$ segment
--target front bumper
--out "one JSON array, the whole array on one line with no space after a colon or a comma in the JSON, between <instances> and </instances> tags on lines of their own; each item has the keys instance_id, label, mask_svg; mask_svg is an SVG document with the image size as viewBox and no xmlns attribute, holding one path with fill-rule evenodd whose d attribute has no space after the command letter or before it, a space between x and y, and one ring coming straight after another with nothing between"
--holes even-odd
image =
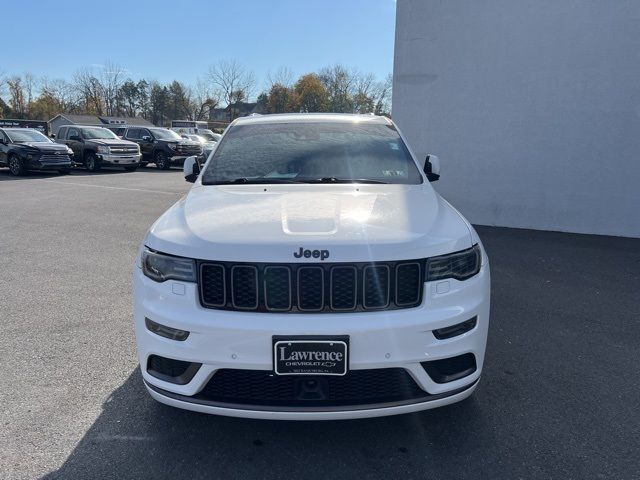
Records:
<instances>
[{"instance_id":1,"label":"front bumper","mask_svg":"<svg viewBox=\"0 0 640 480\"><path fill-rule=\"evenodd\" d=\"M63 157L61 154L60 159L50 158L44 158L40 156L29 159L30 158L23 159L26 163L28 169L33 170L41 170L45 171L52 170L58 170L69 169L73 166L73 162L71 157L64 155Z\"/></svg>"},{"instance_id":2,"label":"front bumper","mask_svg":"<svg viewBox=\"0 0 640 480\"><path fill-rule=\"evenodd\" d=\"M140 162L141 154L97 154L99 161L103 164L118 166L125 166L138 165Z\"/></svg>"},{"instance_id":3,"label":"front bumper","mask_svg":"<svg viewBox=\"0 0 640 480\"><path fill-rule=\"evenodd\" d=\"M469 396L475 389L482 371L489 319L490 273L488 262L476 276L463 282L452 280L427 283L422 304L415 308L400 310L371 312L303 314L252 313L206 309L200 306L197 285L170 280L159 284L144 276L138 267L134 274L134 315L139 358L143 378L152 397L165 404L201 412L243 417L278 419L337 419L370 417L412 412L441 406L459 401ZM293 336L304 335L349 336L349 370L403 368L424 392L424 396L409 401L370 405L308 408L259 405L222 404L204 401L197 397L219 369L273 370L272 339L274 335ZM475 356L476 370L463 378L444 383L435 382L422 367L421 362L444 359L470 353ZM150 355L203 364L187 384L179 385L156 378L146 370ZM191 332L185 341L176 341L156 335L145 327L145 317L165 326ZM477 316L476 327L463 334L443 340L437 340L432 331L463 322Z\"/></svg>"}]
</instances>

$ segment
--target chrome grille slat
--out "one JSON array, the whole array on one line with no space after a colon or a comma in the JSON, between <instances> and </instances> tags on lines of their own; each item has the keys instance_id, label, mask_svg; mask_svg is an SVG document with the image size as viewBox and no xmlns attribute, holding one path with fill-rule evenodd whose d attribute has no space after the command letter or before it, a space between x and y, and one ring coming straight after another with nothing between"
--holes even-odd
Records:
<instances>
[{"instance_id":1,"label":"chrome grille slat","mask_svg":"<svg viewBox=\"0 0 640 480\"><path fill-rule=\"evenodd\" d=\"M138 149L134 147L110 147L110 152L113 154L136 154L138 153Z\"/></svg>"},{"instance_id":2,"label":"chrome grille slat","mask_svg":"<svg viewBox=\"0 0 640 480\"><path fill-rule=\"evenodd\" d=\"M45 154L40 156L39 160L41 161L60 162L68 162L71 160L70 159L69 155L63 154L65 155Z\"/></svg>"}]
</instances>

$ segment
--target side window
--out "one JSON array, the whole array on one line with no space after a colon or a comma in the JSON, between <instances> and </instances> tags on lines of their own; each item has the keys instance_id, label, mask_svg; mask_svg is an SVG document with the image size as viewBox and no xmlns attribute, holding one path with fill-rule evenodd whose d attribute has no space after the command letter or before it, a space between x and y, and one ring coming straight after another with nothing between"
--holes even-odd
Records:
<instances>
[{"instance_id":1,"label":"side window","mask_svg":"<svg viewBox=\"0 0 640 480\"><path fill-rule=\"evenodd\" d=\"M140 138L143 138L145 136L152 136L150 132L146 129L140 129Z\"/></svg>"},{"instance_id":2,"label":"side window","mask_svg":"<svg viewBox=\"0 0 640 480\"><path fill-rule=\"evenodd\" d=\"M80 137L80 133L78 129L74 128L69 128L67 134L66 138L69 139L74 135Z\"/></svg>"},{"instance_id":3,"label":"side window","mask_svg":"<svg viewBox=\"0 0 640 480\"><path fill-rule=\"evenodd\" d=\"M140 138L140 129L134 128L130 128L126 133L126 138L136 140Z\"/></svg>"},{"instance_id":4,"label":"side window","mask_svg":"<svg viewBox=\"0 0 640 480\"><path fill-rule=\"evenodd\" d=\"M62 127L58 130L57 139L66 139L67 127Z\"/></svg>"},{"instance_id":5,"label":"side window","mask_svg":"<svg viewBox=\"0 0 640 480\"><path fill-rule=\"evenodd\" d=\"M7 143L9 142L9 140L7 136L4 132L0 130L0 139Z\"/></svg>"}]
</instances>

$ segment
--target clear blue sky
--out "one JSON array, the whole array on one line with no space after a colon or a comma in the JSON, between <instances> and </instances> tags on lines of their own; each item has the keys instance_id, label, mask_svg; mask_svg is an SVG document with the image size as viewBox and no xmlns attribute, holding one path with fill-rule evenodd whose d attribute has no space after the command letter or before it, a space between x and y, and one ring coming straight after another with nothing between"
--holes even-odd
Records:
<instances>
[{"instance_id":1,"label":"clear blue sky","mask_svg":"<svg viewBox=\"0 0 640 480\"><path fill-rule=\"evenodd\" d=\"M255 73L260 89L269 71L274 72L281 66L287 66L297 75L338 63L367 72L372 72L382 79L392 71L395 18L395 0L389 0L182 0L178 2L155 0L117 2L81 0L40 1L34 0L13 0L2 5L3 28L2 35L6 41L0 57L0 72L11 74L31 72L38 76L70 79L75 71L84 66L99 65L110 60L124 67L134 79L144 77L166 82L175 79L191 84L219 59L236 59Z\"/></svg>"}]
</instances>

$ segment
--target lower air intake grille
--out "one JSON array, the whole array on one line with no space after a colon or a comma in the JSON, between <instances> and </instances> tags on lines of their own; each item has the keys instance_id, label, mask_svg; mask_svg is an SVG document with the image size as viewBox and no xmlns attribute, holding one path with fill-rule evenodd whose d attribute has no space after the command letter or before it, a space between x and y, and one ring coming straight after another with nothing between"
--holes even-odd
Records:
<instances>
[{"instance_id":1,"label":"lower air intake grille","mask_svg":"<svg viewBox=\"0 0 640 480\"><path fill-rule=\"evenodd\" d=\"M415 382L409 373L404 368L390 368L386 369L351 370L344 376L276 376L270 371L230 369L219 369L196 398L230 404L276 406L331 406L376 404L416 399L428 396Z\"/></svg>"}]
</instances>

